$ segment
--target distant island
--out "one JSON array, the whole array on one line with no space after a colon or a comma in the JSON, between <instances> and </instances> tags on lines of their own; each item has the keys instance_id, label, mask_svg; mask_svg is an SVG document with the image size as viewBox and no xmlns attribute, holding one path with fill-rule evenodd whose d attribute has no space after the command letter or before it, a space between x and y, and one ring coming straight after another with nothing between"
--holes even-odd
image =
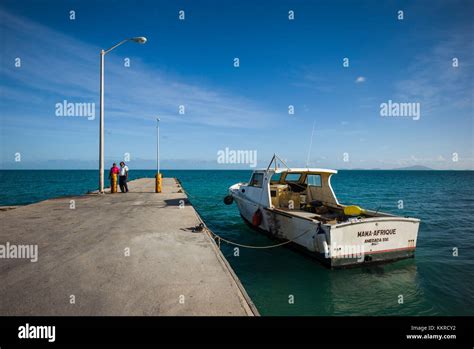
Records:
<instances>
[{"instance_id":1,"label":"distant island","mask_svg":"<svg viewBox=\"0 0 474 349\"><path fill-rule=\"evenodd\" d=\"M433 169L425 166L419 165L416 165L412 166L398 168L394 168L393 170L418 170L416 171L425 170L435 170Z\"/></svg>"},{"instance_id":2,"label":"distant island","mask_svg":"<svg viewBox=\"0 0 474 349\"><path fill-rule=\"evenodd\" d=\"M388 169L376 168L361 168L345 169L348 170L369 171L385 171L398 170L417 171L431 171L436 170L425 166L420 165L416 165L412 166L404 167Z\"/></svg>"}]
</instances>

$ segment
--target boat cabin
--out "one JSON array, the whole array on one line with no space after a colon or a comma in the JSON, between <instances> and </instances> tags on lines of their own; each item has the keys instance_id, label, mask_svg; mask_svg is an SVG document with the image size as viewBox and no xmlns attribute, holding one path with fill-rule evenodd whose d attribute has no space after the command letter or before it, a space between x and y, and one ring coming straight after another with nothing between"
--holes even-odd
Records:
<instances>
[{"instance_id":1,"label":"boat cabin","mask_svg":"<svg viewBox=\"0 0 474 349\"><path fill-rule=\"evenodd\" d=\"M298 209L312 202L317 201L322 204L337 207L339 204L330 184L330 178L332 174L337 173L337 171L320 169L292 169L290 170L278 170L272 173L269 184L271 203L274 208L281 208Z\"/></svg>"},{"instance_id":2,"label":"boat cabin","mask_svg":"<svg viewBox=\"0 0 474 349\"><path fill-rule=\"evenodd\" d=\"M275 168L271 168L272 161L266 170L258 170L254 171L247 185L241 187L245 196L252 201L266 208L305 218L314 219L330 224L334 224L345 221L354 216L364 217L385 216L383 213L366 210L357 211L358 206L347 206L339 204L331 185L331 176L337 173L337 170L314 168L278 168L275 164ZM354 213L349 213L348 207L356 208Z\"/></svg>"}]
</instances>

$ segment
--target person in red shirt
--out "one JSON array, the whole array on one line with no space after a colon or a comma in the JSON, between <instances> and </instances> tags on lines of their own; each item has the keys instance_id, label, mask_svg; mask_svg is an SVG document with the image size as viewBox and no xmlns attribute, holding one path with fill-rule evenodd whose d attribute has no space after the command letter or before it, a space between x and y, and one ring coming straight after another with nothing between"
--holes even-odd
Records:
<instances>
[{"instance_id":1,"label":"person in red shirt","mask_svg":"<svg viewBox=\"0 0 474 349\"><path fill-rule=\"evenodd\" d=\"M112 174L114 174L118 175L120 171L121 170L117 167L116 163L113 163L113 164L109 172L109 179L111 184L111 188L113 184L112 179Z\"/></svg>"}]
</instances>

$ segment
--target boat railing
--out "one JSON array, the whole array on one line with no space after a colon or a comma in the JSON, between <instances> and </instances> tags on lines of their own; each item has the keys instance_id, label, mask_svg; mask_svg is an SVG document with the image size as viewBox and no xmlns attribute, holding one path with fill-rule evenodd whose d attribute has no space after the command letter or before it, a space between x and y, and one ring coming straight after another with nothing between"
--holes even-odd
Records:
<instances>
[{"instance_id":1,"label":"boat railing","mask_svg":"<svg viewBox=\"0 0 474 349\"><path fill-rule=\"evenodd\" d=\"M279 170L278 169L278 161L282 163L289 171L290 169L290 167L279 157L275 154L274 154L267 168L267 171L270 170L273 162L275 166L275 171Z\"/></svg>"}]
</instances>

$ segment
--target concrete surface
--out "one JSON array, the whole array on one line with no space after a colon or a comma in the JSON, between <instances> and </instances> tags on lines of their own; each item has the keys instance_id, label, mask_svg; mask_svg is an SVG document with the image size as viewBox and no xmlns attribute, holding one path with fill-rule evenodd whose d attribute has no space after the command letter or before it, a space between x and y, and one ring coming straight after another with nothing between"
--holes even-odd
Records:
<instances>
[{"instance_id":1,"label":"concrete surface","mask_svg":"<svg viewBox=\"0 0 474 349\"><path fill-rule=\"evenodd\" d=\"M206 231L192 232L192 228L200 223L197 213L188 202L178 183L173 178L164 178L162 194L154 194L154 179L139 179L129 183L130 192L125 194L91 194L82 196L53 199L0 212L0 244L38 244L38 262L23 259L0 259L0 315L205 315L232 316L259 315L228 264ZM179 208L179 200L185 200L185 208ZM71 210L71 200L74 200L75 208Z\"/></svg>"}]
</instances>

